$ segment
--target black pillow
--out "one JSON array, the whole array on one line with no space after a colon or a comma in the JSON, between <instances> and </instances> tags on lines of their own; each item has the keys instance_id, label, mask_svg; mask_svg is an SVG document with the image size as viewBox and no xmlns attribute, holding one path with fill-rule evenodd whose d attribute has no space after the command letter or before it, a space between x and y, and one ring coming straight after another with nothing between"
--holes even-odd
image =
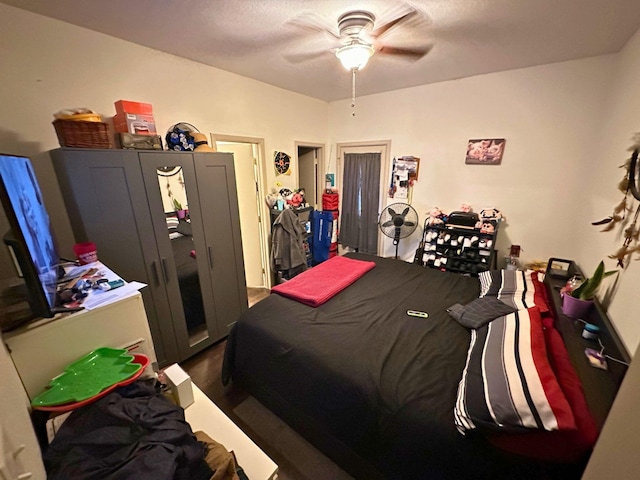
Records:
<instances>
[{"instance_id":1,"label":"black pillow","mask_svg":"<svg viewBox=\"0 0 640 480\"><path fill-rule=\"evenodd\" d=\"M192 227L190 223L185 221L180 221L176 230L178 232L186 236L192 236Z\"/></svg>"},{"instance_id":2,"label":"black pillow","mask_svg":"<svg viewBox=\"0 0 640 480\"><path fill-rule=\"evenodd\" d=\"M481 297L464 306L460 304L454 304L446 310L452 317L462 325L471 329L477 329L487 324L497 318L514 312L518 309L508 305L494 297Z\"/></svg>"}]
</instances>

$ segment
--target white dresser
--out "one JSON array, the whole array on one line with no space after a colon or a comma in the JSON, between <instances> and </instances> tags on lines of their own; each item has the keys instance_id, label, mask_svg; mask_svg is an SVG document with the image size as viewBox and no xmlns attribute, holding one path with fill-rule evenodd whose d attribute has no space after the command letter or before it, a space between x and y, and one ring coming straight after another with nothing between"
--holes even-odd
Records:
<instances>
[{"instance_id":1,"label":"white dresser","mask_svg":"<svg viewBox=\"0 0 640 480\"><path fill-rule=\"evenodd\" d=\"M140 293L134 294L92 310L68 314L51 319L38 320L11 332L4 333L2 337L28 397L32 399L42 391L53 377L61 373L68 364L99 347L123 348L132 346L134 352L146 354L152 361L145 375L152 375L151 365L156 359L151 336L143 303ZM185 416L194 431L203 431L215 440L234 452L238 462L251 480L269 480L277 478L277 465L208 398L193 384L195 402L185 410Z\"/></svg>"}]
</instances>

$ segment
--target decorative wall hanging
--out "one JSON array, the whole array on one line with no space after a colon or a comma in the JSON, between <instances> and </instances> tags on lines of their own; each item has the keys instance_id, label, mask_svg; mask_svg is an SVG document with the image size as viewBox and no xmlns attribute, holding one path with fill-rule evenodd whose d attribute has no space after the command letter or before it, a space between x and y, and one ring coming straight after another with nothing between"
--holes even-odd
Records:
<instances>
[{"instance_id":1,"label":"decorative wall hanging","mask_svg":"<svg viewBox=\"0 0 640 480\"><path fill-rule=\"evenodd\" d=\"M283 152L274 151L274 165L277 175L283 174L290 175L291 171L290 170L290 165L291 161L290 156Z\"/></svg>"},{"instance_id":2,"label":"decorative wall hanging","mask_svg":"<svg viewBox=\"0 0 640 480\"><path fill-rule=\"evenodd\" d=\"M408 194L409 188L409 181L408 172L405 170L399 170L397 169L394 176L395 187L395 191L394 198L402 199L406 200L410 194Z\"/></svg>"},{"instance_id":3,"label":"decorative wall hanging","mask_svg":"<svg viewBox=\"0 0 640 480\"><path fill-rule=\"evenodd\" d=\"M638 224L638 219L640 212L640 203L635 203L640 201L640 192L638 188L639 178L639 171L638 158L640 146L640 133L636 133L633 138L633 145L628 149L633 152L631 156L620 168L625 168L625 175L618 185L618 189L624 194L622 201L615 207L612 215L602 220L591 223L596 226L605 225L601 232L612 231L617 225L624 237L623 244L615 253L608 257L617 260L617 265L622 268L628 266L634 252L640 253L640 228Z\"/></svg>"},{"instance_id":4,"label":"decorative wall hanging","mask_svg":"<svg viewBox=\"0 0 640 480\"><path fill-rule=\"evenodd\" d=\"M162 176L169 177L173 176L181 172L182 168L181 166L162 166L157 168L157 173Z\"/></svg>"},{"instance_id":5,"label":"decorative wall hanging","mask_svg":"<svg viewBox=\"0 0 640 480\"><path fill-rule=\"evenodd\" d=\"M393 160L391 182L389 193L389 198L409 199L410 194L410 189L418 178L419 163L420 161L419 157L407 156L395 158Z\"/></svg>"},{"instance_id":6,"label":"decorative wall hanging","mask_svg":"<svg viewBox=\"0 0 640 480\"><path fill-rule=\"evenodd\" d=\"M171 189L171 184L170 177L174 177L178 174L177 181L184 191L184 180L182 174L182 166L164 166L157 168L157 173L159 177L166 177L166 187L167 195L171 201L175 201L173 193Z\"/></svg>"},{"instance_id":7,"label":"decorative wall hanging","mask_svg":"<svg viewBox=\"0 0 640 480\"><path fill-rule=\"evenodd\" d=\"M330 192L335 185L335 174L333 173L327 173L325 176L325 190L329 192Z\"/></svg>"},{"instance_id":8,"label":"decorative wall hanging","mask_svg":"<svg viewBox=\"0 0 640 480\"><path fill-rule=\"evenodd\" d=\"M407 172L407 176L411 187L418 179L418 174L420 162L420 158L412 156L404 156L398 158L396 162L396 171L402 170Z\"/></svg>"},{"instance_id":9,"label":"decorative wall hanging","mask_svg":"<svg viewBox=\"0 0 640 480\"><path fill-rule=\"evenodd\" d=\"M465 162L467 164L494 165L499 165L501 162L506 141L505 139L470 139L468 143Z\"/></svg>"}]
</instances>

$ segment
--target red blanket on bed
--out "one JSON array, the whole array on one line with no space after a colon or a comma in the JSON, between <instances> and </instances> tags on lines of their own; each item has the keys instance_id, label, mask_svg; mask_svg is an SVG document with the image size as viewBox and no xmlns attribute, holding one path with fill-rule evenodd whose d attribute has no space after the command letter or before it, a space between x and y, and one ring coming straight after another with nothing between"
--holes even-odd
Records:
<instances>
[{"instance_id":1,"label":"red blanket on bed","mask_svg":"<svg viewBox=\"0 0 640 480\"><path fill-rule=\"evenodd\" d=\"M341 256L336 256L310 269L305 271L286 282L271 288L273 292L313 307L321 305L375 267L375 262L352 259Z\"/></svg>"}]
</instances>

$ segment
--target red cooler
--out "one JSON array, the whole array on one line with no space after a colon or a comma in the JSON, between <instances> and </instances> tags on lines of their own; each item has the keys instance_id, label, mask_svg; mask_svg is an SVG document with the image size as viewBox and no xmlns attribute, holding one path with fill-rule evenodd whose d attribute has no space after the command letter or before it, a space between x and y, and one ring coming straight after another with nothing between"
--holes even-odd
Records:
<instances>
[{"instance_id":1,"label":"red cooler","mask_svg":"<svg viewBox=\"0 0 640 480\"><path fill-rule=\"evenodd\" d=\"M322 204L323 212L331 212L333 215L333 224L331 242L329 250L329 258L336 256L338 254L339 212L339 194L335 193L323 193L322 198Z\"/></svg>"}]
</instances>

